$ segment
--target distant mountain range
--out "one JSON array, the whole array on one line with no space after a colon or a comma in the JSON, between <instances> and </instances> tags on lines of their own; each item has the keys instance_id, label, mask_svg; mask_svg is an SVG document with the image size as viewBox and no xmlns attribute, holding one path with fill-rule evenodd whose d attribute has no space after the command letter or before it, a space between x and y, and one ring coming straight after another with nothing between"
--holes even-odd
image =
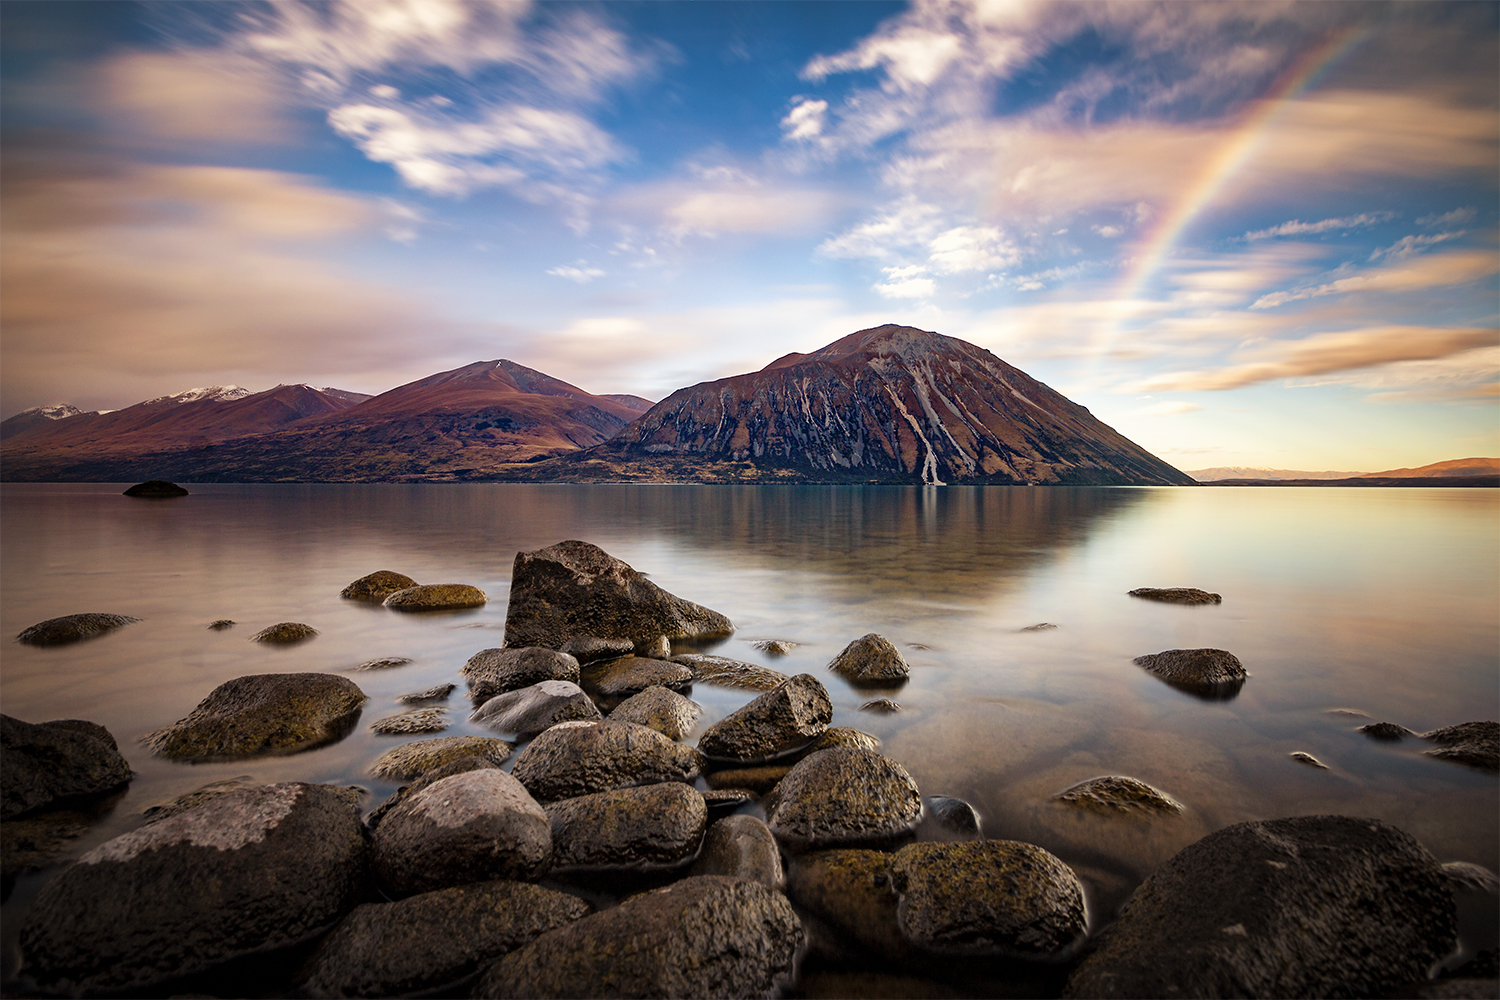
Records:
<instances>
[{"instance_id":1,"label":"distant mountain range","mask_svg":"<svg viewBox=\"0 0 1500 1000\"><path fill-rule=\"evenodd\" d=\"M1357 471L1310 471L1275 469L1251 467L1216 467L1199 470L1188 470L1187 474L1199 482L1232 479L1283 480L1298 479L1339 479L1359 476L1365 474Z\"/></svg>"}]
</instances>

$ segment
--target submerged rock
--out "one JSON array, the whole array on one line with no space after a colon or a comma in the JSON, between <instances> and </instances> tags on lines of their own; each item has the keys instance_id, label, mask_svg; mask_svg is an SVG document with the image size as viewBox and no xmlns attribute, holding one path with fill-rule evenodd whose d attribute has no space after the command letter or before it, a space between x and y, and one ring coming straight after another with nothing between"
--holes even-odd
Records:
<instances>
[{"instance_id":1,"label":"submerged rock","mask_svg":"<svg viewBox=\"0 0 1500 1000\"><path fill-rule=\"evenodd\" d=\"M1073 972L1064 995L1071 997L1256 996L1377 996L1404 983L1425 979L1428 968L1452 952L1456 942L1454 903L1441 869L1431 854L1409 835L1377 820L1332 816L1307 816L1281 820L1240 823L1216 832L1187 847L1155 871L1135 892L1091 955Z\"/></svg>"},{"instance_id":2,"label":"submerged rock","mask_svg":"<svg viewBox=\"0 0 1500 1000\"><path fill-rule=\"evenodd\" d=\"M468 757L480 757L498 766L506 761L513 749L511 744L496 738L472 736L455 736L418 741L404 744L382 755L371 765L370 772L373 776L387 780L412 780L431 770L453 761Z\"/></svg>"},{"instance_id":3,"label":"submerged rock","mask_svg":"<svg viewBox=\"0 0 1500 1000\"><path fill-rule=\"evenodd\" d=\"M487 601L487 597L483 591L476 587L464 584L449 583L417 585L394 592L384 599L383 606L397 610L412 612L462 609L483 606Z\"/></svg>"},{"instance_id":4,"label":"submerged rock","mask_svg":"<svg viewBox=\"0 0 1500 1000\"><path fill-rule=\"evenodd\" d=\"M669 661L632 655L612 660L594 662L581 670L579 684L593 696L607 703L622 701L656 685L683 692L691 687L694 678L692 670L685 666Z\"/></svg>"},{"instance_id":5,"label":"submerged rock","mask_svg":"<svg viewBox=\"0 0 1500 1000\"><path fill-rule=\"evenodd\" d=\"M111 840L89 852L42 888L19 935L25 962L21 972L49 994L86 995L125 993L166 996L171 983L236 959L313 939L337 921L365 892L365 841L352 790L319 785L281 784L232 792Z\"/></svg>"},{"instance_id":6,"label":"submerged rock","mask_svg":"<svg viewBox=\"0 0 1500 1000\"><path fill-rule=\"evenodd\" d=\"M565 681L577 685L580 675L579 661L569 654L542 647L484 649L473 655L461 670L461 674L467 679L471 698L476 707L497 695L531 686L546 681Z\"/></svg>"},{"instance_id":7,"label":"submerged rock","mask_svg":"<svg viewBox=\"0 0 1500 1000\"><path fill-rule=\"evenodd\" d=\"M568 925L593 911L588 903L576 897L534 885L512 881L492 881L428 892L394 902L365 904L355 908L320 945L303 970L300 994L312 997L366 997L399 996L436 992L475 975L482 967L544 933ZM420 947L413 947L412 928L421 928Z\"/></svg>"},{"instance_id":8,"label":"submerged rock","mask_svg":"<svg viewBox=\"0 0 1500 1000\"><path fill-rule=\"evenodd\" d=\"M1359 727L1359 731L1373 739L1384 741L1398 741L1408 736L1417 736L1414 732L1396 724L1385 722L1378 722Z\"/></svg>"},{"instance_id":9,"label":"submerged rock","mask_svg":"<svg viewBox=\"0 0 1500 1000\"><path fill-rule=\"evenodd\" d=\"M413 662L409 657L383 657L362 662L352 670L363 672L391 669L407 665Z\"/></svg>"},{"instance_id":10,"label":"submerged rock","mask_svg":"<svg viewBox=\"0 0 1500 1000\"><path fill-rule=\"evenodd\" d=\"M731 768L708 773L705 779L712 790L741 790L763 794L774 788L792 770L793 764L790 760L786 763L740 768Z\"/></svg>"},{"instance_id":11,"label":"submerged rock","mask_svg":"<svg viewBox=\"0 0 1500 1000\"><path fill-rule=\"evenodd\" d=\"M929 796L924 799L924 812L921 826L923 839L944 842L963 840L976 840L982 837L980 816L975 808L965 800L943 796Z\"/></svg>"},{"instance_id":12,"label":"submerged rock","mask_svg":"<svg viewBox=\"0 0 1500 1000\"><path fill-rule=\"evenodd\" d=\"M577 684L560 680L550 680L495 696L484 703L469 716L469 720L496 732L512 733L522 740L530 739L558 723L579 720L597 720L602 718L599 709Z\"/></svg>"},{"instance_id":13,"label":"submerged rock","mask_svg":"<svg viewBox=\"0 0 1500 1000\"><path fill-rule=\"evenodd\" d=\"M734 625L723 615L668 593L625 563L588 542L569 540L536 551L516 553L504 636L507 647L539 645L555 649L580 635L632 642L653 641L662 636L672 639L729 635Z\"/></svg>"},{"instance_id":14,"label":"submerged rock","mask_svg":"<svg viewBox=\"0 0 1500 1000\"><path fill-rule=\"evenodd\" d=\"M678 781L600 792L550 803L546 808L553 841L552 869L617 867L639 869L677 866L692 858L698 850L707 822L707 806L698 791Z\"/></svg>"},{"instance_id":15,"label":"submerged rock","mask_svg":"<svg viewBox=\"0 0 1500 1000\"><path fill-rule=\"evenodd\" d=\"M788 680L774 689L761 695L707 729L699 739L698 748L707 757L748 763L769 760L803 747L824 732L832 718L832 703L824 686L812 675L802 674Z\"/></svg>"},{"instance_id":16,"label":"submerged rock","mask_svg":"<svg viewBox=\"0 0 1500 1000\"><path fill-rule=\"evenodd\" d=\"M385 717L370 724L370 732L385 735L395 735L434 732L442 731L448 727L449 722L446 710L440 707L431 707Z\"/></svg>"},{"instance_id":17,"label":"submerged rock","mask_svg":"<svg viewBox=\"0 0 1500 1000\"><path fill-rule=\"evenodd\" d=\"M816 752L798 763L783 779L767 824L780 842L790 850L802 851L833 847L887 846L910 836L921 816L922 802L916 783L901 765L876 753L851 748L835 748Z\"/></svg>"},{"instance_id":18,"label":"submerged rock","mask_svg":"<svg viewBox=\"0 0 1500 1000\"><path fill-rule=\"evenodd\" d=\"M1443 873L1451 887L1476 890L1493 894L1500 893L1500 880L1495 873L1482 865L1466 862L1452 862L1441 865Z\"/></svg>"},{"instance_id":19,"label":"submerged rock","mask_svg":"<svg viewBox=\"0 0 1500 1000\"><path fill-rule=\"evenodd\" d=\"M886 638L874 633L870 633L850 643L829 665L829 669L855 684L887 685L906 681L910 674L910 668L899 650Z\"/></svg>"},{"instance_id":20,"label":"submerged rock","mask_svg":"<svg viewBox=\"0 0 1500 1000\"><path fill-rule=\"evenodd\" d=\"M179 485L165 480L151 480L133 485L125 490L122 495L138 498L153 499L167 499L188 496L189 491Z\"/></svg>"},{"instance_id":21,"label":"submerged rock","mask_svg":"<svg viewBox=\"0 0 1500 1000\"><path fill-rule=\"evenodd\" d=\"M793 650L800 647L800 643L784 640L761 640L752 643L752 647L772 657L779 658L785 656Z\"/></svg>"},{"instance_id":22,"label":"submerged rock","mask_svg":"<svg viewBox=\"0 0 1500 1000\"><path fill-rule=\"evenodd\" d=\"M1133 662L1159 677L1174 687L1200 697L1212 700L1228 700L1237 695L1247 675L1239 659L1225 650L1206 648L1193 649L1175 649L1137 657Z\"/></svg>"},{"instance_id":23,"label":"submerged rock","mask_svg":"<svg viewBox=\"0 0 1500 1000\"><path fill-rule=\"evenodd\" d=\"M1422 734L1423 739L1439 744L1437 749L1426 751L1428 755L1450 760L1489 770L1500 770L1500 723L1493 721L1477 721L1458 724Z\"/></svg>"},{"instance_id":24,"label":"submerged rock","mask_svg":"<svg viewBox=\"0 0 1500 1000\"><path fill-rule=\"evenodd\" d=\"M119 752L114 738L104 727L81 720L60 720L35 725L0 714L0 757L4 757L0 773L0 819L8 820L67 799L99 795L120 787L132 779L132 769Z\"/></svg>"},{"instance_id":25,"label":"submerged rock","mask_svg":"<svg viewBox=\"0 0 1500 1000\"><path fill-rule=\"evenodd\" d=\"M227 619L220 619L209 623L206 627L209 630L220 631L232 628L237 622Z\"/></svg>"},{"instance_id":26,"label":"submerged rock","mask_svg":"<svg viewBox=\"0 0 1500 1000\"><path fill-rule=\"evenodd\" d=\"M1327 766L1320 761L1314 756L1303 751L1294 751L1288 755L1294 761L1319 769L1328 770Z\"/></svg>"},{"instance_id":27,"label":"submerged rock","mask_svg":"<svg viewBox=\"0 0 1500 1000\"><path fill-rule=\"evenodd\" d=\"M1209 604L1219 604L1223 601L1221 595L1204 591L1196 588L1147 588L1136 588L1129 592L1129 596L1164 602L1194 605Z\"/></svg>"},{"instance_id":28,"label":"submerged rock","mask_svg":"<svg viewBox=\"0 0 1500 1000\"><path fill-rule=\"evenodd\" d=\"M652 728L675 740L680 740L690 732L701 714L701 705L663 686L651 686L623 702L610 713L611 720L631 722Z\"/></svg>"},{"instance_id":29,"label":"submerged rock","mask_svg":"<svg viewBox=\"0 0 1500 1000\"><path fill-rule=\"evenodd\" d=\"M891 699L886 698L865 702L859 706L858 710L880 714L896 714L903 710L902 706L897 702Z\"/></svg>"},{"instance_id":30,"label":"submerged rock","mask_svg":"<svg viewBox=\"0 0 1500 1000\"><path fill-rule=\"evenodd\" d=\"M251 636L249 641L265 644L288 645L304 641L319 634L318 630L304 623L290 622L283 622L268 627Z\"/></svg>"},{"instance_id":31,"label":"submerged rock","mask_svg":"<svg viewBox=\"0 0 1500 1000\"><path fill-rule=\"evenodd\" d=\"M548 729L533 740L516 760L511 773L540 801L546 802L615 789L668 781L691 782L702 772L702 758L697 750L677 743L653 729L631 723L607 720L600 722L566 722Z\"/></svg>"},{"instance_id":32,"label":"submerged rock","mask_svg":"<svg viewBox=\"0 0 1500 1000\"><path fill-rule=\"evenodd\" d=\"M352 582L339 593L341 598L376 603L380 603L396 592L417 586L417 582L404 574L388 570L378 570Z\"/></svg>"},{"instance_id":33,"label":"submerged rock","mask_svg":"<svg viewBox=\"0 0 1500 1000\"><path fill-rule=\"evenodd\" d=\"M789 676L771 669L716 655L689 653L673 657L673 662L687 666L692 672L695 680L712 685L743 690L768 691L787 681Z\"/></svg>"},{"instance_id":34,"label":"submerged rock","mask_svg":"<svg viewBox=\"0 0 1500 1000\"><path fill-rule=\"evenodd\" d=\"M821 750L840 747L864 750L878 753L882 749L880 740L871 735L849 727L833 727L824 731L807 747L804 755L809 755Z\"/></svg>"},{"instance_id":35,"label":"submerged rock","mask_svg":"<svg viewBox=\"0 0 1500 1000\"><path fill-rule=\"evenodd\" d=\"M778 892L784 890L785 880L779 849L771 832L763 821L751 815L739 814L723 818L711 825L703 839L701 852L690 871L691 875L722 875L752 880Z\"/></svg>"},{"instance_id":36,"label":"submerged rock","mask_svg":"<svg viewBox=\"0 0 1500 1000\"><path fill-rule=\"evenodd\" d=\"M340 740L352 730L368 697L349 679L328 673L250 675L233 679L214 689L189 715L170 726L144 736L141 741L158 755L176 759L208 760L266 753L292 753Z\"/></svg>"},{"instance_id":37,"label":"submerged rock","mask_svg":"<svg viewBox=\"0 0 1500 1000\"><path fill-rule=\"evenodd\" d=\"M448 699L457 686L451 683L447 683L428 688L423 691L404 694L397 697L396 701L401 704L413 705L436 701L442 701Z\"/></svg>"},{"instance_id":38,"label":"submerged rock","mask_svg":"<svg viewBox=\"0 0 1500 1000\"><path fill-rule=\"evenodd\" d=\"M488 997L770 997L790 983L804 937L800 922L786 898L753 881L717 876L688 878L665 888L633 896L614 908L599 912L538 938L497 962L480 978L473 995Z\"/></svg>"},{"instance_id":39,"label":"submerged rock","mask_svg":"<svg viewBox=\"0 0 1500 1000\"><path fill-rule=\"evenodd\" d=\"M127 624L138 622L138 618L122 615L103 613L81 613L50 619L28 627L16 636L16 640L22 643L41 646L61 645L100 636Z\"/></svg>"},{"instance_id":40,"label":"submerged rock","mask_svg":"<svg viewBox=\"0 0 1500 1000\"><path fill-rule=\"evenodd\" d=\"M1175 815L1182 813L1182 805L1169 795L1138 779L1124 776L1103 776L1080 782L1055 795L1054 799L1080 808L1106 813Z\"/></svg>"}]
</instances>

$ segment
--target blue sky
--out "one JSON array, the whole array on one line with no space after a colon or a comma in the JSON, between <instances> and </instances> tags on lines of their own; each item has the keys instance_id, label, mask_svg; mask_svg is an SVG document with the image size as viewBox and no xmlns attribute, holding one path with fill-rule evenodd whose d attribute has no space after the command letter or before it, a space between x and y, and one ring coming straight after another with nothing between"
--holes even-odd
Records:
<instances>
[{"instance_id":1,"label":"blue sky","mask_svg":"<svg viewBox=\"0 0 1500 1000\"><path fill-rule=\"evenodd\" d=\"M202 384L304 382L372 392L476 360L506 357L596 391L661 397L680 386L750 370L879 322L904 322L975 342L1053 386L1174 465L1377 470L1499 451L1497 10L1493 3L466 3L364 0L356 3L4 3L4 285L0 375L4 415L52 401L109 408Z\"/></svg>"}]
</instances>

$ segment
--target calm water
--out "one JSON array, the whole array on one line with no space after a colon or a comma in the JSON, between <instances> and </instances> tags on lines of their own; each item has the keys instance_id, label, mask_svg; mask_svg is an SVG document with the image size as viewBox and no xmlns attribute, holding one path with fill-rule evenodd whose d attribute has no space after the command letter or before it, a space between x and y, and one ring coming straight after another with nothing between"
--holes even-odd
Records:
<instances>
[{"instance_id":1,"label":"calm water","mask_svg":"<svg viewBox=\"0 0 1500 1000\"><path fill-rule=\"evenodd\" d=\"M141 824L141 810L222 777L360 783L370 809L393 789L364 773L373 759L405 738L371 736L363 724L396 711L395 696L452 680L472 653L501 643L514 553L574 537L597 543L675 593L728 614L739 630L715 652L823 679L835 703L835 723L873 732L927 793L961 796L979 808L988 836L1035 841L1083 872L1098 921L1154 866L1203 834L1237 821L1329 812L1379 817L1412 832L1440 858L1500 867L1500 784L1494 775L1422 756L1423 743L1377 744L1354 730L1366 721L1389 720L1420 731L1500 713L1500 492L1480 489L929 488L455 485L197 485L184 501L130 501L116 486L9 484L0 489L0 629L7 637L44 618L93 610L144 619L102 639L56 649L3 645L3 712L30 721L85 717L111 729L137 774L127 793L69 856ZM173 764L147 756L136 739L187 714L216 684L249 672L346 671L364 660L410 656L405 668L350 675L371 698L360 727L343 742L296 756L207 765ZM491 602L481 610L410 616L340 600L343 585L381 567L427 582L467 582L485 589ZM1115 772L1158 785L1188 806L1185 817L1144 823L1078 816L1048 801L1075 781ZM914 671L894 716L859 711L871 696L826 673L825 664L852 638L877 631L903 647ZM1252 675L1236 699L1213 703L1176 691L1131 664L1138 654L1204 645L1236 653ZM1223 594L1222 606L1181 608L1127 597L1138 586L1196 586ZM259 628L285 620L308 622L322 635L287 650L247 642ZM698 685L702 729L749 699L746 694ZM45 875L24 879L3 913L8 940ZM804 644L784 659L767 659L750 642L774 637ZM461 692L451 700L452 734L471 733ZM1329 765L1323 772L1289 759L1299 749ZM1493 935L1493 916L1468 928L1469 937ZM224 633L204 628L221 617L240 623Z\"/></svg>"}]
</instances>

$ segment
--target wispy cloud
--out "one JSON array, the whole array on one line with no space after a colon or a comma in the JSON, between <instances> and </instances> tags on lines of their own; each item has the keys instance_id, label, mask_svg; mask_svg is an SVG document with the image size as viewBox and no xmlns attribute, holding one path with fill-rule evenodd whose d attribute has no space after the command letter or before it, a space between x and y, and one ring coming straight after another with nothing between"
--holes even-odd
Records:
<instances>
[{"instance_id":1,"label":"wispy cloud","mask_svg":"<svg viewBox=\"0 0 1500 1000\"><path fill-rule=\"evenodd\" d=\"M1473 221L1477 215L1477 210L1472 205L1455 209L1446 213L1428 215L1420 217L1415 221L1420 225L1439 227L1451 225L1460 225Z\"/></svg>"},{"instance_id":2,"label":"wispy cloud","mask_svg":"<svg viewBox=\"0 0 1500 1000\"><path fill-rule=\"evenodd\" d=\"M1466 231L1460 230L1429 235L1408 235L1388 247L1377 249L1371 253L1369 260L1374 261L1384 257L1390 260L1403 260L1423 251L1433 245L1466 235Z\"/></svg>"},{"instance_id":3,"label":"wispy cloud","mask_svg":"<svg viewBox=\"0 0 1500 1000\"><path fill-rule=\"evenodd\" d=\"M599 277L603 277L606 272L600 269L588 266L586 261L579 261L574 265L562 265L546 270L547 274L573 281L579 284L586 284Z\"/></svg>"},{"instance_id":4,"label":"wispy cloud","mask_svg":"<svg viewBox=\"0 0 1500 1000\"><path fill-rule=\"evenodd\" d=\"M1361 213L1354 216L1326 219L1315 222L1305 223L1299 220L1292 220L1270 228L1246 232L1240 239L1247 241L1253 241L1282 236L1311 234L1332 231L1343 231L1375 225L1395 218L1395 212L1383 211L1372 213Z\"/></svg>"},{"instance_id":5,"label":"wispy cloud","mask_svg":"<svg viewBox=\"0 0 1500 1000\"><path fill-rule=\"evenodd\" d=\"M1332 295L1373 292L1410 292L1429 288L1462 285L1500 272L1500 261L1492 251L1466 251L1420 257L1391 266L1372 269L1312 287L1272 293L1260 297L1251 305L1251 309L1270 309L1295 301Z\"/></svg>"}]
</instances>

